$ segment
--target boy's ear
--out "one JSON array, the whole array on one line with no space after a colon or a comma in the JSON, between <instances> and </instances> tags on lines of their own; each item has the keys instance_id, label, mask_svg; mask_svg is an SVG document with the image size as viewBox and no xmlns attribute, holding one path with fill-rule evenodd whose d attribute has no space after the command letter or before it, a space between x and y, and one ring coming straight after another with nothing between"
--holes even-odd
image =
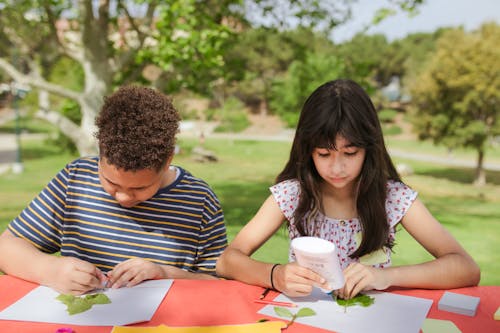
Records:
<instances>
[{"instance_id":1,"label":"boy's ear","mask_svg":"<svg viewBox=\"0 0 500 333\"><path fill-rule=\"evenodd\" d=\"M173 154L167 158L165 165L165 169L168 169L169 168L174 156L174 154Z\"/></svg>"}]
</instances>

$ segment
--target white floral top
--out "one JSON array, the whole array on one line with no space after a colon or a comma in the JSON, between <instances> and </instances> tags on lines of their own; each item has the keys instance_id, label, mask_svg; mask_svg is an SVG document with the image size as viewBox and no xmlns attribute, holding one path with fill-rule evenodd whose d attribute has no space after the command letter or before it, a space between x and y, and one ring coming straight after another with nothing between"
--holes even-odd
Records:
<instances>
[{"instance_id":1,"label":"white floral top","mask_svg":"<svg viewBox=\"0 0 500 333\"><path fill-rule=\"evenodd\" d=\"M375 251L360 258L352 259L349 257L358 247L361 242L361 226L359 220L356 218L345 220L340 220L327 217L320 213L306 228L306 232L308 236L313 236L328 240L335 244L338 251L338 255L342 269L344 269L352 262L356 261L376 267L387 267L391 265L391 251L385 248ZM411 189L406 185L400 182L388 181L387 186L386 209L389 226L390 224L390 238L394 240L395 227L401 220L417 196L417 192ZM300 236L296 227L293 215L299 201L300 189L298 181L294 180L287 180L275 185L270 188L272 194L286 218L290 222L289 231L289 238L293 239ZM296 260L291 249L289 257L290 261Z\"/></svg>"}]
</instances>

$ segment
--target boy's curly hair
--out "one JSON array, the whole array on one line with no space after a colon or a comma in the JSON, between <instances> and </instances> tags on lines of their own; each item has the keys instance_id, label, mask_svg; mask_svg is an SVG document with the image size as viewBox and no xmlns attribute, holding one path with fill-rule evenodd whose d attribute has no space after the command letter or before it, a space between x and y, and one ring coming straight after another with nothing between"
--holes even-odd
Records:
<instances>
[{"instance_id":1,"label":"boy's curly hair","mask_svg":"<svg viewBox=\"0 0 500 333\"><path fill-rule=\"evenodd\" d=\"M169 98L165 95L153 89L139 86L123 86L111 95L105 98L103 107L95 122L97 129L95 135L99 144L100 156L106 158L108 163L127 171L134 171L146 169L152 169L158 171L164 166L168 158L173 155L175 144L175 137L178 132L180 117Z\"/></svg>"}]
</instances>

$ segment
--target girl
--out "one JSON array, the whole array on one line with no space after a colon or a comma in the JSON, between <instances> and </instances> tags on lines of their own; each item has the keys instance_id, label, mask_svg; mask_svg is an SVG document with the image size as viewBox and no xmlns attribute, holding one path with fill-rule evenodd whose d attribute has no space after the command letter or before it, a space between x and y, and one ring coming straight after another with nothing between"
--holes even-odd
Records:
<instances>
[{"instance_id":1,"label":"girl","mask_svg":"<svg viewBox=\"0 0 500 333\"><path fill-rule=\"evenodd\" d=\"M376 111L368 95L358 84L349 80L335 80L324 84L315 90L305 102L299 120L289 159L284 169L277 177L277 184L271 187L271 194L248 224L242 229L217 262L217 273L222 276L261 286L273 288L290 296L307 296L314 286L329 289L325 279L312 271L291 262L283 265L263 263L249 257L287 221L290 239L301 236L317 236L332 242L336 245L346 284L334 293L343 298L352 298L361 291L373 289L382 290L391 286L444 289L477 285L480 278L479 268L472 258L430 213L417 197L417 193L402 182L387 152ZM396 267L391 267L391 251L394 241L395 228L399 222L436 259L425 263Z\"/></svg>"}]
</instances>

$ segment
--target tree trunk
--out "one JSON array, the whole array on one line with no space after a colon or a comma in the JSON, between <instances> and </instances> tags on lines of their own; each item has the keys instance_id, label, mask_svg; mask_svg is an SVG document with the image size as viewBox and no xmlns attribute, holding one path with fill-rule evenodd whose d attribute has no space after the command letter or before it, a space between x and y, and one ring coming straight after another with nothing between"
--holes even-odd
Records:
<instances>
[{"instance_id":1,"label":"tree trunk","mask_svg":"<svg viewBox=\"0 0 500 333\"><path fill-rule=\"evenodd\" d=\"M486 183L486 176L483 164L484 162L484 150L479 148L478 153L477 165L476 167L474 185L479 186L484 186Z\"/></svg>"},{"instance_id":2,"label":"tree trunk","mask_svg":"<svg viewBox=\"0 0 500 333\"><path fill-rule=\"evenodd\" d=\"M103 67L99 64L85 58L82 64L85 72L85 89L79 102L82 118L80 126L80 137L75 142L81 156L94 155L98 153L97 144L94 135L96 130L95 123L95 119L99 112L103 104L105 95L111 90L111 83L108 77L112 77L109 68Z\"/></svg>"},{"instance_id":3,"label":"tree trunk","mask_svg":"<svg viewBox=\"0 0 500 333\"><path fill-rule=\"evenodd\" d=\"M80 156L85 156L96 155L98 151L97 143L95 139L94 134L96 130L94 122L100 108L95 109L86 102L84 101L79 104L80 106L82 115L82 119L81 124L79 130L79 138L74 141L79 152ZM102 101L103 95L96 94L94 97L95 98ZM93 97L90 95L82 97L84 100Z\"/></svg>"},{"instance_id":4,"label":"tree trunk","mask_svg":"<svg viewBox=\"0 0 500 333\"><path fill-rule=\"evenodd\" d=\"M264 117L268 115L268 104L266 99L262 99L259 104L259 114Z\"/></svg>"}]
</instances>

